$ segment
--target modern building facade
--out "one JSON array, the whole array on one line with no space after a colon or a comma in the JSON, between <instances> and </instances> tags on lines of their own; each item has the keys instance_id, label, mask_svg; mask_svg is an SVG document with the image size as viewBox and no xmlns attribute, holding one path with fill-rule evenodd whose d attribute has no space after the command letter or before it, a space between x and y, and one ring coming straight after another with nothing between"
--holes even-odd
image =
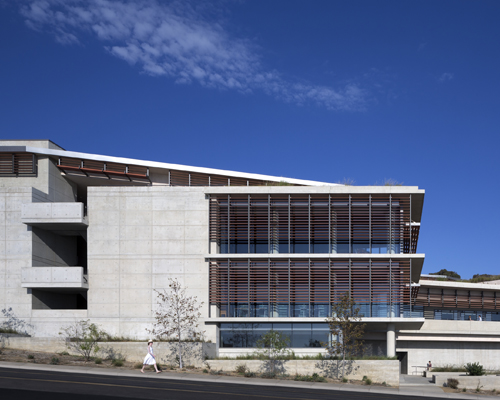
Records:
<instances>
[{"instance_id":1,"label":"modern building facade","mask_svg":"<svg viewBox=\"0 0 500 400\"><path fill-rule=\"evenodd\" d=\"M145 338L157 306L155 290L167 289L170 278L176 278L203 303L201 327L207 340L217 343L221 356L250 351L261 333L271 329L284 331L290 336L296 353L321 352L321 344L330 340L325 319L331 312L331 305L347 292L360 307L366 327L366 351L373 354L398 355L408 366L430 358L424 343L448 345L450 337L442 326L472 324L468 317L482 315L484 326L496 327L498 286L488 285L470 287L465 284L420 279L424 256L417 249L425 191L416 187L400 186L378 186L358 187L88 154L68 151L47 140L0 141L0 308L12 307L16 314L34 325L34 336L55 336L61 327L77 320L88 319L99 324L110 334L134 338ZM455 342L461 344L462 335L452 328Z\"/></svg>"}]
</instances>

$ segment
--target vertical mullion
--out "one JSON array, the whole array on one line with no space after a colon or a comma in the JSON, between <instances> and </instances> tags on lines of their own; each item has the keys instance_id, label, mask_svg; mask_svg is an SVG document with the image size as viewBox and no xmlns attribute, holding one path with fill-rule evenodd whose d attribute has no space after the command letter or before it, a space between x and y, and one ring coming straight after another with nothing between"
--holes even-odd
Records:
<instances>
[{"instance_id":1,"label":"vertical mullion","mask_svg":"<svg viewBox=\"0 0 500 400\"><path fill-rule=\"evenodd\" d=\"M412 316L412 310L413 308L412 303L413 305L412 298L412 264L412 260L410 257L410 275L409 279L410 287L410 319Z\"/></svg>"},{"instance_id":2,"label":"vertical mullion","mask_svg":"<svg viewBox=\"0 0 500 400\"><path fill-rule=\"evenodd\" d=\"M352 283L351 268L352 261L350 257L349 259L349 263L348 261L349 269L349 296L351 299L351 292L352 294L351 287Z\"/></svg>"},{"instance_id":3,"label":"vertical mullion","mask_svg":"<svg viewBox=\"0 0 500 400\"><path fill-rule=\"evenodd\" d=\"M352 235L351 228L352 228L351 223L351 217L352 219L351 212L351 195L349 195L349 248L348 252L351 253L352 253L351 240Z\"/></svg>"},{"instance_id":4,"label":"vertical mullion","mask_svg":"<svg viewBox=\"0 0 500 400\"><path fill-rule=\"evenodd\" d=\"M231 253L231 243L230 236L231 238L230 223L230 195L228 195L227 203L228 201L227 210L227 216L228 214L227 221L227 252L228 254Z\"/></svg>"},{"instance_id":5,"label":"vertical mullion","mask_svg":"<svg viewBox=\"0 0 500 400\"><path fill-rule=\"evenodd\" d=\"M247 262L247 301L248 317L251 317L251 313L250 296L250 259L248 259Z\"/></svg>"},{"instance_id":6,"label":"vertical mullion","mask_svg":"<svg viewBox=\"0 0 500 400\"><path fill-rule=\"evenodd\" d=\"M391 255L393 251L392 246L392 197L393 196L389 195L389 251Z\"/></svg>"},{"instance_id":7,"label":"vertical mullion","mask_svg":"<svg viewBox=\"0 0 500 400\"><path fill-rule=\"evenodd\" d=\"M371 215L372 209L372 196L370 193L369 198L369 252L371 255L372 251L372 213Z\"/></svg>"},{"instance_id":8,"label":"vertical mullion","mask_svg":"<svg viewBox=\"0 0 500 400\"><path fill-rule=\"evenodd\" d=\"M271 277L270 270L270 265L271 261L269 257L268 259L268 317L271 317L271 284L270 275Z\"/></svg>"},{"instance_id":9,"label":"vertical mullion","mask_svg":"<svg viewBox=\"0 0 500 400\"><path fill-rule=\"evenodd\" d=\"M308 262L308 304L308 317L311 317L311 261L309 257Z\"/></svg>"},{"instance_id":10,"label":"vertical mullion","mask_svg":"<svg viewBox=\"0 0 500 400\"><path fill-rule=\"evenodd\" d=\"M389 311L389 317L393 316L392 315L392 259L389 259Z\"/></svg>"},{"instance_id":11,"label":"vertical mullion","mask_svg":"<svg viewBox=\"0 0 500 400\"><path fill-rule=\"evenodd\" d=\"M250 228L251 230L250 223L251 219L250 215L250 208L251 198L250 194L248 194L247 199L247 253L250 254Z\"/></svg>"},{"instance_id":12,"label":"vertical mullion","mask_svg":"<svg viewBox=\"0 0 500 400\"><path fill-rule=\"evenodd\" d=\"M231 263L230 259L228 259L227 266L227 274L228 278L227 279L228 283L227 292L227 315L230 316L231 316L230 311L231 311L230 306L230 295L231 291L230 284L230 263Z\"/></svg>"},{"instance_id":13,"label":"vertical mullion","mask_svg":"<svg viewBox=\"0 0 500 400\"><path fill-rule=\"evenodd\" d=\"M168 185L171 186L171 172L172 171L168 170Z\"/></svg>"},{"instance_id":14,"label":"vertical mullion","mask_svg":"<svg viewBox=\"0 0 500 400\"><path fill-rule=\"evenodd\" d=\"M290 255L291 251L291 223L290 225L291 219L291 215L290 217L291 211L291 205L290 207L291 201L291 196L289 193L288 198L288 252Z\"/></svg>"},{"instance_id":15,"label":"vertical mullion","mask_svg":"<svg viewBox=\"0 0 500 400\"><path fill-rule=\"evenodd\" d=\"M291 276L290 271L290 258L288 258L288 313L289 317L292 317L291 306L291 300L290 283Z\"/></svg>"},{"instance_id":16,"label":"vertical mullion","mask_svg":"<svg viewBox=\"0 0 500 400\"><path fill-rule=\"evenodd\" d=\"M331 242L331 194L329 194L328 201L329 220L328 223L328 234L329 238L328 253L331 254L332 243Z\"/></svg>"},{"instance_id":17,"label":"vertical mullion","mask_svg":"<svg viewBox=\"0 0 500 400\"><path fill-rule=\"evenodd\" d=\"M369 315L367 316L371 317L372 313L372 260L370 257L369 262Z\"/></svg>"},{"instance_id":18,"label":"vertical mullion","mask_svg":"<svg viewBox=\"0 0 500 400\"><path fill-rule=\"evenodd\" d=\"M331 314L331 260L329 257L328 262L328 315L330 318Z\"/></svg>"},{"instance_id":19,"label":"vertical mullion","mask_svg":"<svg viewBox=\"0 0 500 400\"><path fill-rule=\"evenodd\" d=\"M188 185L190 188L191 184L191 173L188 173Z\"/></svg>"},{"instance_id":20,"label":"vertical mullion","mask_svg":"<svg viewBox=\"0 0 500 400\"><path fill-rule=\"evenodd\" d=\"M271 233L270 212L270 196L268 193L268 254L271 253Z\"/></svg>"},{"instance_id":21,"label":"vertical mullion","mask_svg":"<svg viewBox=\"0 0 500 400\"><path fill-rule=\"evenodd\" d=\"M409 252L411 255L412 251L412 196L410 193L409 198L410 207L409 218ZM411 282L411 277L410 280Z\"/></svg>"},{"instance_id":22,"label":"vertical mullion","mask_svg":"<svg viewBox=\"0 0 500 400\"><path fill-rule=\"evenodd\" d=\"M310 255L311 251L311 197L312 196L308 195L308 252Z\"/></svg>"}]
</instances>

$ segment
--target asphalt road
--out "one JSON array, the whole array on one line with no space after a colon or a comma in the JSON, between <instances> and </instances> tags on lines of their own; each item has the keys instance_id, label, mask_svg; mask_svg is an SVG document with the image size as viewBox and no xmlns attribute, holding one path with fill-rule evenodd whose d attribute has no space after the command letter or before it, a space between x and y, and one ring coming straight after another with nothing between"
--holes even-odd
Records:
<instances>
[{"instance_id":1,"label":"asphalt road","mask_svg":"<svg viewBox=\"0 0 500 400\"><path fill-rule=\"evenodd\" d=\"M273 399L296 399L307 400L311 399L374 400L394 400L403 396L360 392L355 392L264 386L237 384L217 383L164 379L153 379L146 376L129 377L101 376L97 375L0 368L0 399L4 400L42 400L85 400L140 399L185 400L223 400L236 399L240 400ZM429 397L404 396L408 400L417 399L433 399Z\"/></svg>"}]
</instances>

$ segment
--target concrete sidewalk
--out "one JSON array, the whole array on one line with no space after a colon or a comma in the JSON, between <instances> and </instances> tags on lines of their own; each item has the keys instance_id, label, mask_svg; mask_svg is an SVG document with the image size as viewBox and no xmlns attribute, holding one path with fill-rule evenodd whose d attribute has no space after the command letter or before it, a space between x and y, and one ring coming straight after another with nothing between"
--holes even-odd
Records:
<instances>
[{"instance_id":1,"label":"concrete sidewalk","mask_svg":"<svg viewBox=\"0 0 500 400\"><path fill-rule=\"evenodd\" d=\"M0 362L0 368L50 371L107 376L128 376L136 378L174 380L180 380L204 382L253 385L281 387L291 387L309 389L331 390L376 393L409 396L418 396L442 398L469 399L484 399L486 395L476 395L456 393L447 393L441 388L429 382L427 378L402 375L399 388L348 384L321 383L315 382L302 382L287 380L237 377L205 374L201 375L195 374L166 372L159 374L152 372L141 374L139 370L131 370L109 369L90 367L73 366L10 362Z\"/></svg>"}]
</instances>

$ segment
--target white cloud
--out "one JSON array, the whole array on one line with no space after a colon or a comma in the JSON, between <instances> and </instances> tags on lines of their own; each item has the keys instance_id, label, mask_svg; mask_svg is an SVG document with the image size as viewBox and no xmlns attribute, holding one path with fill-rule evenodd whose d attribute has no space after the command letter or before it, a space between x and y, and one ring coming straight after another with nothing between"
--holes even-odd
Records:
<instances>
[{"instance_id":1,"label":"white cloud","mask_svg":"<svg viewBox=\"0 0 500 400\"><path fill-rule=\"evenodd\" d=\"M265 71L255 45L247 40L230 37L229 33L219 23L210 20L191 7L187 1L169 3L151 0L26 0L20 8L28 26L34 30L51 32L59 43L68 45L82 42L85 34L94 34L110 54L140 68L144 73L154 76L164 76L172 78L178 83L189 83L196 82L205 87L223 89L233 89L245 93L261 90L282 101L298 104L314 103L332 110L359 110L364 108L367 93L355 84L350 84L340 88L335 88L307 83L298 83L285 79L276 71Z\"/></svg>"},{"instance_id":2,"label":"white cloud","mask_svg":"<svg viewBox=\"0 0 500 400\"><path fill-rule=\"evenodd\" d=\"M445 72L438 78L438 81L442 83L443 82L449 81L455 78L453 73Z\"/></svg>"}]
</instances>

